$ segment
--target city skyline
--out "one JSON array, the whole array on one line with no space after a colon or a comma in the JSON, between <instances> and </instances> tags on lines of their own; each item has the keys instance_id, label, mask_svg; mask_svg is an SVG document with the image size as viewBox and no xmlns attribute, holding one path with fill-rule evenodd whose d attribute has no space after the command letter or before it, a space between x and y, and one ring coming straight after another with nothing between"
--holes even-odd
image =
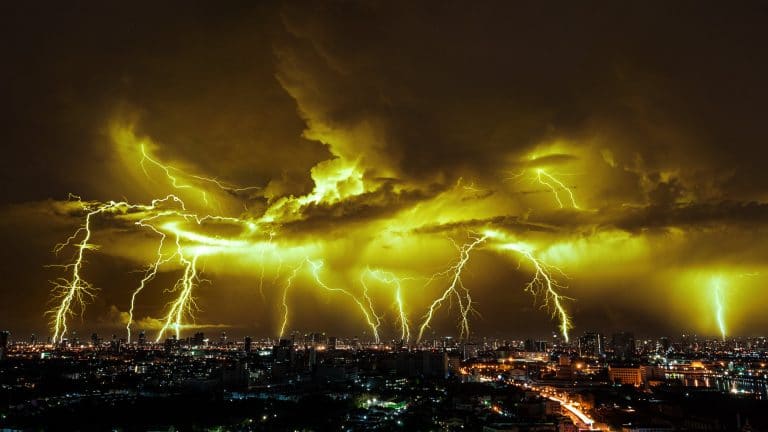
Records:
<instances>
[{"instance_id":1,"label":"city skyline","mask_svg":"<svg viewBox=\"0 0 768 432\"><path fill-rule=\"evenodd\" d=\"M281 336L270 334L257 334L246 329L229 327L225 329L198 327L181 331L178 340L192 339L201 334L208 340L214 341L224 337L233 341L241 341L247 338L263 341L278 341L282 339L297 340L317 334L335 338L354 339L370 345L395 346L401 343L405 346L416 346L433 343L437 341L452 341L456 343L480 343L490 341L520 342L533 341L578 348L585 338L599 335L606 344L616 335L630 334L637 343L662 340L689 340L693 341L730 343L748 340L768 338L768 335L731 335L724 339L718 334L700 334L683 330L674 333L650 334L628 330L587 329L582 332L573 332L568 342L564 341L561 335L555 332L547 333L534 333L505 334L498 332L486 334L473 334L466 338L460 338L449 332L442 334L437 333L425 335L422 341L406 343L394 335L381 335L378 341L366 333L336 333L315 329L292 329ZM118 327L111 329L73 329L62 342L72 343L73 338L85 344L96 334L103 341L114 339L127 342L124 328ZM14 343L27 344L33 341L37 344L53 344L52 335L44 333L26 332L15 332L5 329L8 340ZM143 340L161 343L166 339L155 341L154 332L142 329L136 329L131 343L137 343L140 335ZM176 338L176 333L169 333L167 338Z\"/></svg>"},{"instance_id":2,"label":"city skyline","mask_svg":"<svg viewBox=\"0 0 768 432\"><path fill-rule=\"evenodd\" d=\"M0 330L64 340L69 334L112 333L128 338L143 329L154 341L204 331L279 338L297 328L415 343L434 336L556 335L567 340L595 330L654 336L678 335L682 330L713 337L763 336L768 326L767 261L768 177L760 162L765 156L764 102L768 97L768 52L764 5L746 2L725 10L715 3L683 4L602 5L598 14L574 5L418 5L317 3L307 8L285 1L221 11L209 6L160 6L150 14L121 5L9 7L10 66L0 73L8 102L4 108L1 214L5 279L0 290Z\"/></svg>"},{"instance_id":3,"label":"city skyline","mask_svg":"<svg viewBox=\"0 0 768 432\"><path fill-rule=\"evenodd\" d=\"M190 338L176 339L174 335L158 344L142 336L131 345L121 338L103 339L94 334L89 341L60 343L8 342L6 332L0 332L0 374L3 396L17 402L1 407L0 424L13 428L48 427L53 417L59 429L80 429L85 415L93 430L120 428L217 427L238 430L294 430L301 426L313 430L435 430L509 430L565 431L594 430L633 432L715 429L743 431L765 430L764 404L768 396L767 337L749 338L743 341L699 340L684 335L679 339L637 340L632 333L622 332L607 338L595 332L586 333L576 344L530 340L466 342L450 338L424 342L419 346L381 345L316 333L283 340L231 339L224 333L212 339L199 332ZM296 412L308 413L313 406L316 414L296 416Z\"/></svg>"}]
</instances>

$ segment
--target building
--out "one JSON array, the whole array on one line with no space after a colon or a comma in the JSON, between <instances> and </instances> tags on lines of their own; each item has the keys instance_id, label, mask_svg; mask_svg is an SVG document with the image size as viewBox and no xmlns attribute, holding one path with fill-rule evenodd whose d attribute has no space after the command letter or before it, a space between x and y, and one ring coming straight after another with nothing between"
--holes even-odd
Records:
<instances>
[{"instance_id":1,"label":"building","mask_svg":"<svg viewBox=\"0 0 768 432\"><path fill-rule=\"evenodd\" d=\"M635 358L635 338L633 333L629 332L619 332L612 335L612 351L613 349L612 357L614 361L629 362Z\"/></svg>"},{"instance_id":2,"label":"building","mask_svg":"<svg viewBox=\"0 0 768 432\"><path fill-rule=\"evenodd\" d=\"M246 353L250 353L252 350L252 339L250 336L246 336L244 339L244 352Z\"/></svg>"},{"instance_id":3,"label":"building","mask_svg":"<svg viewBox=\"0 0 768 432\"><path fill-rule=\"evenodd\" d=\"M321 333L317 332L316 333L312 333L308 335L307 340L308 344L307 345L315 347L322 345L326 345L326 341L327 342L325 333Z\"/></svg>"},{"instance_id":4,"label":"building","mask_svg":"<svg viewBox=\"0 0 768 432\"><path fill-rule=\"evenodd\" d=\"M597 332L587 332L578 340L579 346L579 356L587 358L599 358L603 357L605 353L604 348L604 339L603 335Z\"/></svg>"},{"instance_id":5,"label":"building","mask_svg":"<svg viewBox=\"0 0 768 432\"><path fill-rule=\"evenodd\" d=\"M477 344L472 342L468 342L463 344L463 360L466 360L478 357L479 348Z\"/></svg>"},{"instance_id":6,"label":"building","mask_svg":"<svg viewBox=\"0 0 768 432\"><path fill-rule=\"evenodd\" d=\"M525 351L530 352L547 352L547 342L538 340L526 339L524 345Z\"/></svg>"},{"instance_id":7,"label":"building","mask_svg":"<svg viewBox=\"0 0 768 432\"><path fill-rule=\"evenodd\" d=\"M574 370L570 357L566 354L561 354L558 359L558 364L556 367L556 379L564 379L569 380L573 379L574 375Z\"/></svg>"},{"instance_id":8,"label":"building","mask_svg":"<svg viewBox=\"0 0 768 432\"><path fill-rule=\"evenodd\" d=\"M637 387L641 386L643 383L643 369L639 366L609 366L608 370L610 382L611 381L618 384L631 384Z\"/></svg>"}]
</instances>

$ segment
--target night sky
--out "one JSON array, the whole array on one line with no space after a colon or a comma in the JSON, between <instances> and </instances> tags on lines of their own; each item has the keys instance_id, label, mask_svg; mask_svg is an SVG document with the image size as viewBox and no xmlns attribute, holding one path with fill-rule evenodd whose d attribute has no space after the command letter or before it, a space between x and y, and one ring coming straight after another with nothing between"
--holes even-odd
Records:
<instances>
[{"instance_id":1,"label":"night sky","mask_svg":"<svg viewBox=\"0 0 768 432\"><path fill-rule=\"evenodd\" d=\"M52 316L66 291L49 280L72 284L72 267L45 267L73 263L83 233L56 255L52 249L75 233L89 212L114 200L146 206L173 193L184 205L184 214L221 218L202 222L148 207L94 215L80 273L95 295L68 311L68 329L83 334L125 331L131 296L160 252L170 257L135 300L134 326L156 335L180 290L187 259L197 256L192 306L183 314L183 335L198 330L275 337L289 305L287 329L371 337L362 309L379 316L382 339L400 336L395 284L383 274L400 279L401 300L414 338L431 303L449 287L462 247L490 232L504 234L487 238L470 251L456 289L439 308L425 335L459 335L462 306L470 292L472 336L543 336L558 332L559 318L550 296L525 292L537 268L521 251L541 262L559 282L562 304L572 322L571 332L629 330L641 335L672 335L686 330L716 336L724 323L728 336L766 334L768 297L768 193L767 150L768 4L764 2L382 2L210 2L11 4L0 5L2 44L2 163L0 327L20 336L53 334ZM151 217L156 231L135 223Z\"/></svg>"}]
</instances>

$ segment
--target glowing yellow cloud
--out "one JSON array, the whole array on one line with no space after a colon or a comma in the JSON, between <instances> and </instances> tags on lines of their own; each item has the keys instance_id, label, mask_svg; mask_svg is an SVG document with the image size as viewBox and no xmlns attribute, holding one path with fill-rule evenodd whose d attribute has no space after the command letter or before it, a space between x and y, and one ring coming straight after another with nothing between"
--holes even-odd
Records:
<instances>
[{"instance_id":1,"label":"glowing yellow cloud","mask_svg":"<svg viewBox=\"0 0 768 432\"><path fill-rule=\"evenodd\" d=\"M229 199L232 193L251 189L232 186L215 178L201 175L166 164L154 155L157 147L150 140L136 138L131 128L115 127L112 134L125 154L135 155L147 179L159 174L161 179L174 193L145 205L125 202L81 203L86 214L84 224L56 250L72 247L76 250L74 261L62 266L71 276L55 284L56 306L50 311L55 342L63 340L68 328L67 318L76 310L83 310L85 301L94 294L93 288L82 276L85 251L95 248L91 243L93 218L111 216L145 229L157 236L158 244L137 287L131 294L125 325L129 342L135 327L136 299L166 266L181 271L177 281L165 291L171 296L156 336L159 342L169 331L177 334L189 326L198 310L194 292L201 281L200 261L220 262L229 267L257 265L259 291L264 301L265 273L273 273L272 286L283 286L280 301L283 312L278 333L282 337L287 329L289 314L289 293L301 271L307 271L316 289L322 292L340 294L350 300L378 343L383 320L375 311L378 294L368 286L373 281L390 287L387 291L394 304L400 339L408 343L412 338L410 313L416 310L418 302L410 304L403 290L403 280L415 281L420 278L401 278L385 267L369 268L368 258L385 263L381 255L364 253L341 264L358 274L361 292L325 282L323 274L333 241L317 236L286 238L281 235L281 226L304 219L306 210L313 206L330 206L375 190L381 183L367 180L360 163L339 157L320 163L312 169L313 189L307 195L276 198L260 216L223 214L214 196ZM532 266L533 278L524 288L540 297L559 319L561 331L567 340L571 322L563 303L565 298L558 292L562 287L554 276L563 273L534 254L534 249L499 230L487 230L481 234L472 234L468 242L455 245L459 258L445 270L421 278L427 285L445 280L447 284L435 298L429 299L415 339L421 341L435 314L449 297L459 305L459 337L470 337L470 318L474 308L471 291L461 278L473 252L486 244L499 251L515 253ZM485 199L491 193L472 182L460 181L456 185L409 209L404 209L349 233L350 238L368 238L364 244L409 249L409 235L430 225L462 223L470 217L486 218L498 215L493 203ZM551 174L538 170L538 182L550 185L557 200L565 192L573 207L577 208L572 192ZM205 205L192 208L176 193L189 196ZM466 199L476 201L475 213L461 208ZM288 276L282 279L280 270L285 263L293 268Z\"/></svg>"}]
</instances>

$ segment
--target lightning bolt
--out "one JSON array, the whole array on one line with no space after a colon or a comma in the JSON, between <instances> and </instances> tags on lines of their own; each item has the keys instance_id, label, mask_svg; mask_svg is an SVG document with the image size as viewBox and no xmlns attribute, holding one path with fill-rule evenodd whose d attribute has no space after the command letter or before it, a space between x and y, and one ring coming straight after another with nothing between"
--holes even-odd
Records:
<instances>
[{"instance_id":1,"label":"lightning bolt","mask_svg":"<svg viewBox=\"0 0 768 432\"><path fill-rule=\"evenodd\" d=\"M350 292L342 288L328 286L320 277L320 272L324 265L323 260L311 260L307 257L307 262L311 267L311 272L317 285L326 290L332 292L339 292L347 296L354 301L362 313L368 326L370 327L376 343L380 342L379 332L374 318L371 317L376 315L373 311L369 311L365 304L356 296Z\"/></svg>"},{"instance_id":2,"label":"lightning bolt","mask_svg":"<svg viewBox=\"0 0 768 432\"><path fill-rule=\"evenodd\" d=\"M193 289L199 281L197 267L197 262L200 255L197 253L193 254L191 258L187 258L183 255L182 246L177 237L176 243L178 248L180 261L184 267L183 275L172 289L180 291L178 297L171 303L162 328L158 333L156 338L156 342L160 341L165 333L171 327L175 333L178 340L180 336L180 331L182 327L185 316L193 316L193 312L198 310L192 294Z\"/></svg>"},{"instance_id":3,"label":"lightning bolt","mask_svg":"<svg viewBox=\"0 0 768 432\"><path fill-rule=\"evenodd\" d=\"M200 281L198 276L197 263L202 255L214 254L229 249L237 249L248 247L249 243L243 240L232 240L206 236L182 229L178 226L178 222L168 222L160 226L175 235L176 251L174 255L179 258L179 262L184 269L181 277L170 291L178 293L176 299L169 304L168 312L164 320L164 324L157 336L157 342L171 327L178 337L185 317L193 317L195 311L199 310L192 294L195 287ZM201 218L194 214L176 213L186 221L191 221L201 225L208 221L215 221L241 224L250 229L250 223L241 219L209 215ZM195 246L189 246L191 253L187 253L181 239L194 242Z\"/></svg>"},{"instance_id":4,"label":"lightning bolt","mask_svg":"<svg viewBox=\"0 0 768 432\"><path fill-rule=\"evenodd\" d=\"M92 284L84 280L82 276L82 270L86 250L98 249L96 245L89 243L92 236L91 222L95 216L103 214L126 214L131 211L139 211L144 212L156 210L160 204L169 201L180 201L177 197L170 195L163 199L153 200L152 205L133 204L123 201L111 201L103 204L85 203L78 196L70 195L77 199L86 213L84 223L68 238L64 242L57 245L53 250L57 254L67 247L73 246L76 251L73 260L69 264L48 266L71 270L71 275L69 279L61 278L53 282L54 288L54 301L58 301L57 305L47 312L52 318L52 326L54 331L53 342L60 342L66 334L68 329L67 318L74 314L74 309L78 307L82 314L84 312L86 301L94 296Z\"/></svg>"},{"instance_id":5,"label":"lightning bolt","mask_svg":"<svg viewBox=\"0 0 768 432\"><path fill-rule=\"evenodd\" d=\"M242 187L224 182L216 178L212 177L208 177L197 175L190 175L190 177L198 180L211 183L215 185L222 190L236 195L242 192L253 190L258 190L263 189L259 186L248 186Z\"/></svg>"},{"instance_id":6,"label":"lightning bolt","mask_svg":"<svg viewBox=\"0 0 768 432\"><path fill-rule=\"evenodd\" d=\"M564 208L564 203L559 194L564 191L569 199L571 207L578 210L579 208L576 202L572 190L555 177L548 173L543 169L536 169L536 178L539 183L549 188L552 192L560 208Z\"/></svg>"},{"instance_id":7,"label":"lightning bolt","mask_svg":"<svg viewBox=\"0 0 768 432\"><path fill-rule=\"evenodd\" d=\"M292 285L292 282L304 265L306 261L302 261L299 265L294 268L290 276L286 280L282 295L282 299L283 315L279 333L279 338L281 339L285 333L288 321L289 315L289 308L287 299L289 291Z\"/></svg>"},{"instance_id":8,"label":"lightning bolt","mask_svg":"<svg viewBox=\"0 0 768 432\"><path fill-rule=\"evenodd\" d=\"M567 343L569 340L569 331L572 327L572 322L563 304L567 298L558 292L567 287L559 283L554 275L559 274L567 278L564 272L557 267L548 264L535 256L531 246L521 242L509 241L509 237L498 231L488 230L485 235L500 241L496 248L503 251L513 251L532 265L534 269L534 277L526 284L525 289L537 298L542 298L542 307L550 310L553 318L559 318L559 329Z\"/></svg>"},{"instance_id":9,"label":"lightning bolt","mask_svg":"<svg viewBox=\"0 0 768 432\"><path fill-rule=\"evenodd\" d=\"M373 327L375 329L375 333L377 333L381 325L381 317L376 314L372 299L369 294L369 289L367 285L365 280L365 276L366 272L363 272L360 277L360 282L363 289L363 297L366 301L370 312L372 317L370 323Z\"/></svg>"},{"instance_id":10,"label":"lightning bolt","mask_svg":"<svg viewBox=\"0 0 768 432\"><path fill-rule=\"evenodd\" d=\"M726 338L725 311L725 307L723 282L720 277L714 277L711 282L715 316L715 317L723 342Z\"/></svg>"},{"instance_id":11,"label":"lightning bolt","mask_svg":"<svg viewBox=\"0 0 768 432\"><path fill-rule=\"evenodd\" d=\"M569 330L572 326L571 320L562 304L565 297L558 293L557 289L566 288L559 284L556 279L552 276L553 270L562 273L559 269L549 265L534 257L530 251L519 250L518 252L530 262L535 268L534 278L526 285L526 290L530 292L536 296L543 291L543 307L552 309L552 317L558 317L560 322L560 331L567 343L569 340Z\"/></svg>"},{"instance_id":12,"label":"lightning bolt","mask_svg":"<svg viewBox=\"0 0 768 432\"><path fill-rule=\"evenodd\" d=\"M54 282L54 301L58 304L47 312L52 318L51 323L54 332L53 341L60 342L68 331L68 318L78 309L83 313L87 300L93 297L94 287L81 276L86 251L98 248L90 242L93 234L92 227L93 220L97 215L110 214L127 217L132 214L151 214L141 219L134 224L151 230L160 236L154 262L149 265L139 285L132 293L126 328L130 342L137 297L156 276L161 266L177 258L184 269L183 273L172 290L178 293L176 298L171 304L163 327L158 335L158 341L170 326L178 333L186 316L191 316L195 306L192 291L198 280L197 261L201 254L227 247L242 247L246 243L239 241L214 238L186 231L179 227L177 222L169 222L156 226L161 219L171 217L201 225L210 221L245 224L249 224L241 219L209 215L201 217L187 211L182 200L174 195L169 195L164 198L153 200L150 205L111 201L103 204L84 203L76 196L86 213L84 223L65 241L57 245L54 250L57 254L70 245L77 250L71 263L60 265L51 265L71 272L68 279L62 278ZM164 253L167 233L172 233L175 237L176 248L173 253ZM190 257L185 250L182 240L198 243ZM177 208L166 208L170 203Z\"/></svg>"},{"instance_id":13,"label":"lightning bolt","mask_svg":"<svg viewBox=\"0 0 768 432\"><path fill-rule=\"evenodd\" d=\"M536 297L542 299L542 307L551 310L553 318L558 318L560 331L567 343L569 339L569 331L572 327L572 321L564 306L564 300L569 299L558 292L566 287L559 283L554 275L559 274L567 278L564 272L558 268L550 265L535 256L531 247L523 243L508 241L507 236L498 231L486 230L482 236L476 236L469 242L457 247L459 251L459 260L447 270L432 276L431 280L447 275L451 275L451 282L440 297L433 301L419 330L417 341L421 341L424 331L428 328L436 310L438 310L442 303L453 296L458 300L460 312L460 337L469 336L469 314L472 310L472 300L468 289L464 286L461 275L470 257L471 251L483 243L490 240L498 240L497 249L504 251L514 251L523 259L531 264L534 269L533 279L525 285L525 289Z\"/></svg>"},{"instance_id":14,"label":"lightning bolt","mask_svg":"<svg viewBox=\"0 0 768 432\"><path fill-rule=\"evenodd\" d=\"M321 260L313 260L307 257L296 266L286 280L284 285L281 299L283 314L278 337L282 338L286 330L289 317L289 313L288 294L293 285L293 281L305 266L309 265L311 274L316 284L323 289L327 291L341 293L353 300L360 310L367 325L370 327L376 343L380 341L379 333L380 319L375 313L372 300L367 293L367 287L363 281L364 293L364 297L368 304L363 303L359 298L349 291L342 288L332 287L326 284L321 278L320 273L325 263Z\"/></svg>"},{"instance_id":15,"label":"lightning bolt","mask_svg":"<svg viewBox=\"0 0 768 432\"><path fill-rule=\"evenodd\" d=\"M199 191L203 200L206 205L210 205L206 191L200 189L189 183L185 182L181 177L185 177L202 182L213 184L222 191L235 195L248 191L261 189L261 186L251 186L241 187L224 182L216 178L189 174L175 167L164 164L152 157L143 142L140 146L140 151L142 156L139 163L145 174L149 177L146 167L146 163L153 165L162 171L173 187L177 189L190 189Z\"/></svg>"},{"instance_id":16,"label":"lightning bolt","mask_svg":"<svg viewBox=\"0 0 768 432\"><path fill-rule=\"evenodd\" d=\"M173 253L166 256L162 252L167 235L151 223L165 217L170 216L189 222L193 222L199 225L212 221L242 224L250 227L248 222L236 218L208 215L201 217L195 214L187 212L182 201L173 195L174 200L180 203L181 210L166 210L140 220L136 224L150 229L161 236L157 251L157 257L154 263L150 265L138 288L132 294L127 326L128 334L128 341L130 341L130 327L133 321L136 297L156 275L161 265L165 264L177 257L184 271L170 292L177 292L177 298L170 303L169 310L165 318L165 323L157 336L158 342L171 326L178 337L185 316L192 316L194 310L198 310L191 292L199 281L197 267L197 261L201 255L218 251L227 247L242 247L247 244L243 241L220 239L206 236L186 231L178 226L178 221L172 221L160 225L162 229L174 235L176 248ZM186 253L182 240L194 242L198 246L193 246L191 257Z\"/></svg>"},{"instance_id":17,"label":"lightning bolt","mask_svg":"<svg viewBox=\"0 0 768 432\"><path fill-rule=\"evenodd\" d=\"M82 239L75 244L76 252L74 261L69 264L58 266L72 271L72 275L70 280L61 278L56 281L52 281L54 294L54 299L59 299L59 304L47 313L52 316L52 325L54 329L53 342L60 342L68 331L67 318L74 314L73 307L79 306L82 314L87 299L93 297L93 286L82 278L81 273L85 251L96 247L89 243L92 234L90 226L92 217L100 212L111 211L115 206L108 207L102 207L89 211L86 216L84 225L64 242L56 246L54 250L56 254L74 242L80 234L84 233ZM84 208L88 211L88 206L84 204Z\"/></svg>"},{"instance_id":18,"label":"lightning bolt","mask_svg":"<svg viewBox=\"0 0 768 432\"><path fill-rule=\"evenodd\" d=\"M144 276L140 282L140 284L133 292L131 296L128 321L126 324L127 338L127 342L131 343L132 327L134 319L134 315L136 300L137 296L142 292L149 282L153 280L157 274L161 266L173 259L176 255L175 253L166 257L163 253L164 244L167 237L166 234L158 230L154 227L145 223L145 221L140 221L139 224L146 226L161 236L158 244L157 253L157 257L154 263L150 264L145 272Z\"/></svg>"},{"instance_id":19,"label":"lightning bolt","mask_svg":"<svg viewBox=\"0 0 768 432\"><path fill-rule=\"evenodd\" d=\"M164 172L165 175L169 180L172 186L177 189L195 189L192 185L182 182L179 178L174 175L174 171L180 171L175 168L163 164L151 157L148 152L145 145L141 143L140 148L142 157L139 163L146 176L149 177L145 163L148 162L155 166ZM209 205L205 191L201 191L202 198L205 203Z\"/></svg>"},{"instance_id":20,"label":"lightning bolt","mask_svg":"<svg viewBox=\"0 0 768 432\"><path fill-rule=\"evenodd\" d=\"M361 277L361 281L365 286L365 277L369 276L385 284L393 286L394 290L394 300L398 316L397 320L400 325L401 334L400 339L406 343L410 341L411 335L410 326L402 294L402 279L398 277L393 273L384 271L379 269L366 269L366 270Z\"/></svg>"},{"instance_id":21,"label":"lightning bolt","mask_svg":"<svg viewBox=\"0 0 768 432\"><path fill-rule=\"evenodd\" d=\"M451 281L441 296L436 299L431 303L418 332L417 343L422 340L424 332L429 326L434 314L448 298L454 295L459 303L460 315L459 327L461 332L460 336L469 336L469 326L468 315L471 310L471 298L461 279L461 275L470 257L470 252L479 245L486 241L487 235L475 237L469 242L461 246L457 246L459 253L459 259L455 264L445 271L435 274L430 278L430 282L434 279L450 275ZM464 292L464 298L459 290L460 287ZM465 304L463 299L467 299Z\"/></svg>"}]
</instances>

